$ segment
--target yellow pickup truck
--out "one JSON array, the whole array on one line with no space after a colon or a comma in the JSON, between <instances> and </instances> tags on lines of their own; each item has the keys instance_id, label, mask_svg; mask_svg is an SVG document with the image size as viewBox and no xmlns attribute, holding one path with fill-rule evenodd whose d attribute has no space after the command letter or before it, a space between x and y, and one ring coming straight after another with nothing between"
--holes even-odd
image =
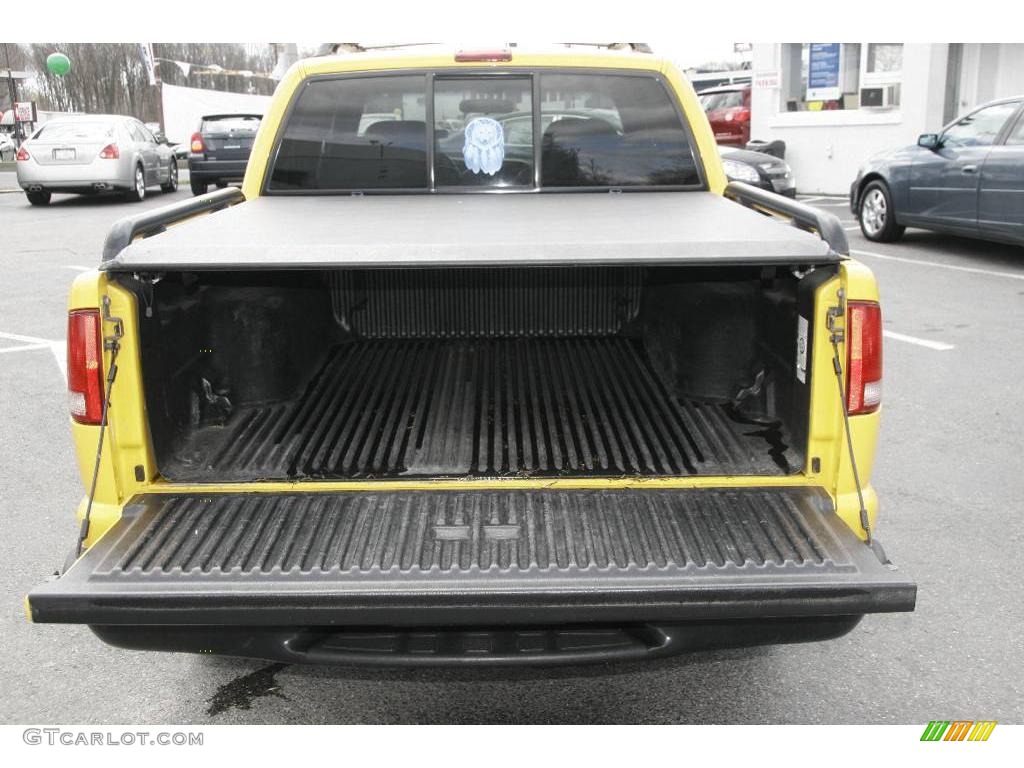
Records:
<instances>
[{"instance_id":1,"label":"yellow pickup truck","mask_svg":"<svg viewBox=\"0 0 1024 768\"><path fill-rule=\"evenodd\" d=\"M62 574L27 596L32 621L88 624L104 641L120 647L349 664L549 664L653 658L694 649L827 639L849 632L866 613L913 610L917 588L888 561L873 534L878 503L870 482L881 400L882 330L876 282L867 268L848 258L844 230L831 214L725 179L710 128L692 88L672 65L647 52L556 46L468 51L427 47L354 52L299 61L286 75L258 132L243 185L123 219L108 234L100 268L75 280L68 305L68 383L73 436L86 495L78 509L81 533Z\"/></svg>"}]
</instances>

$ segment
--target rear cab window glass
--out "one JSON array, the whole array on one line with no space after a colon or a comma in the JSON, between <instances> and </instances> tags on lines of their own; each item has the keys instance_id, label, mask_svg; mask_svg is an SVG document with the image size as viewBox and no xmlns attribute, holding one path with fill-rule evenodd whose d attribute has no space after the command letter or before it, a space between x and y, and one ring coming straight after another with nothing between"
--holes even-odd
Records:
<instances>
[{"instance_id":1,"label":"rear cab window glass","mask_svg":"<svg viewBox=\"0 0 1024 768\"><path fill-rule=\"evenodd\" d=\"M505 78L482 77L478 78L438 78L434 85L435 182L437 186L530 187L534 182L534 153L532 97L532 79L528 77Z\"/></svg>"},{"instance_id":2,"label":"rear cab window glass","mask_svg":"<svg viewBox=\"0 0 1024 768\"><path fill-rule=\"evenodd\" d=\"M286 117L267 182L267 192L314 193L381 191L593 190L625 188L701 188L702 182L695 153L682 117L666 86L654 73L618 74L542 70L466 76L458 72L350 76L310 80L302 89Z\"/></svg>"},{"instance_id":3,"label":"rear cab window glass","mask_svg":"<svg viewBox=\"0 0 1024 768\"><path fill-rule=\"evenodd\" d=\"M302 90L286 122L269 183L269 190L348 191L355 190L410 189L426 190L428 186L425 110L426 98L426 79L424 75L360 77L310 81Z\"/></svg>"},{"instance_id":4,"label":"rear cab window glass","mask_svg":"<svg viewBox=\"0 0 1024 768\"><path fill-rule=\"evenodd\" d=\"M549 121L541 140L542 187L566 187L688 186L701 183L690 140L679 115L664 86L653 77L556 74L541 76L541 112Z\"/></svg>"}]
</instances>

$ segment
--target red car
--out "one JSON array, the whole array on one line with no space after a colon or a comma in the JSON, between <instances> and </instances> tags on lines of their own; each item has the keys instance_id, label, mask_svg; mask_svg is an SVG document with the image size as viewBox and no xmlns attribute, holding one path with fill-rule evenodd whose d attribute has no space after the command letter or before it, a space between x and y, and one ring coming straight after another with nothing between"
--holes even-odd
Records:
<instances>
[{"instance_id":1,"label":"red car","mask_svg":"<svg viewBox=\"0 0 1024 768\"><path fill-rule=\"evenodd\" d=\"M746 146L750 139L751 99L751 85L724 85L704 90L698 94L703 108L710 122L716 141L719 145Z\"/></svg>"}]
</instances>

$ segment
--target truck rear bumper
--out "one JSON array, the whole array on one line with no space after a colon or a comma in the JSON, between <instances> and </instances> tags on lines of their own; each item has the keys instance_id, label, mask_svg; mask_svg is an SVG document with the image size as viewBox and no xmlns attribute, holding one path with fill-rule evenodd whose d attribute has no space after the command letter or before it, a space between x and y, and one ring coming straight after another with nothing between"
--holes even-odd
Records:
<instances>
[{"instance_id":1,"label":"truck rear bumper","mask_svg":"<svg viewBox=\"0 0 1024 768\"><path fill-rule=\"evenodd\" d=\"M189 165L190 178L200 181L214 182L219 181L234 181L241 180L244 176L248 160L190 160Z\"/></svg>"},{"instance_id":2,"label":"truck rear bumper","mask_svg":"<svg viewBox=\"0 0 1024 768\"><path fill-rule=\"evenodd\" d=\"M133 650L201 653L264 659L287 663L414 667L462 665L478 667L495 666L545 666L650 660L704 650L829 640L850 632L862 616L825 616L821 617L694 622L674 624L581 625L399 629L394 628L278 627L188 627L101 625L90 627L107 644Z\"/></svg>"},{"instance_id":3,"label":"truck rear bumper","mask_svg":"<svg viewBox=\"0 0 1024 768\"><path fill-rule=\"evenodd\" d=\"M815 487L741 489L625 490L489 490L260 494L152 494L132 500L120 521L58 580L39 586L28 596L33 621L87 623L116 645L149 625L162 644L179 637L183 651L195 647L187 637L208 638L241 627L232 637L266 638L271 647L280 647L282 636L306 638L357 632L413 634L433 629L465 634L532 627L544 632L599 625L634 637L638 627L725 622L764 622L843 617L840 624L866 613L913 610L916 586L877 558L833 513L828 495ZM519 642L506 638L486 642L505 649ZM250 655L241 643L221 652Z\"/></svg>"}]
</instances>

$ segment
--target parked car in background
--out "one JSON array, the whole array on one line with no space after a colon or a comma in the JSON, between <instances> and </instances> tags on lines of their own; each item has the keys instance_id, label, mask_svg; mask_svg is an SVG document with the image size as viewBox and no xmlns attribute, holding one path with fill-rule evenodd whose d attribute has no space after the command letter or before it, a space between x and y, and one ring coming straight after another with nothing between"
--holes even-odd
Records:
<instances>
[{"instance_id":1,"label":"parked car in background","mask_svg":"<svg viewBox=\"0 0 1024 768\"><path fill-rule=\"evenodd\" d=\"M8 133L0 132L0 162L7 162L14 161L17 151L17 147Z\"/></svg>"},{"instance_id":2,"label":"parked car in background","mask_svg":"<svg viewBox=\"0 0 1024 768\"><path fill-rule=\"evenodd\" d=\"M157 142L151 132L139 121L130 117L114 115L92 115L52 119L39 128L22 145L17 153L16 171L19 184L33 205L47 205L53 192L88 194L121 189L130 201L141 201L145 196L148 187L159 184L164 192L176 191L178 183L178 169L170 148Z\"/></svg>"},{"instance_id":3,"label":"parked car in background","mask_svg":"<svg viewBox=\"0 0 1024 768\"><path fill-rule=\"evenodd\" d=\"M192 135L188 157L191 189L194 195L204 195L211 183L222 188L231 182L240 182L243 178L256 133L263 115L253 114L217 114L202 117L198 131Z\"/></svg>"},{"instance_id":4,"label":"parked car in background","mask_svg":"<svg viewBox=\"0 0 1024 768\"><path fill-rule=\"evenodd\" d=\"M908 226L1024 245L1024 95L988 103L949 124L938 133L922 134L916 145L887 151L873 156L860 169L849 191L851 211L858 217L864 236L873 241L894 241L901 237Z\"/></svg>"},{"instance_id":5,"label":"parked car in background","mask_svg":"<svg viewBox=\"0 0 1024 768\"><path fill-rule=\"evenodd\" d=\"M745 147L750 140L751 98L751 86L747 84L722 86L703 90L698 95L702 106L709 120L717 143L723 145Z\"/></svg>"},{"instance_id":6,"label":"parked car in background","mask_svg":"<svg viewBox=\"0 0 1024 768\"><path fill-rule=\"evenodd\" d=\"M726 175L730 180L742 182L789 197L796 197L796 185L791 169L784 160L769 154L727 146L719 145L719 150Z\"/></svg>"}]
</instances>

